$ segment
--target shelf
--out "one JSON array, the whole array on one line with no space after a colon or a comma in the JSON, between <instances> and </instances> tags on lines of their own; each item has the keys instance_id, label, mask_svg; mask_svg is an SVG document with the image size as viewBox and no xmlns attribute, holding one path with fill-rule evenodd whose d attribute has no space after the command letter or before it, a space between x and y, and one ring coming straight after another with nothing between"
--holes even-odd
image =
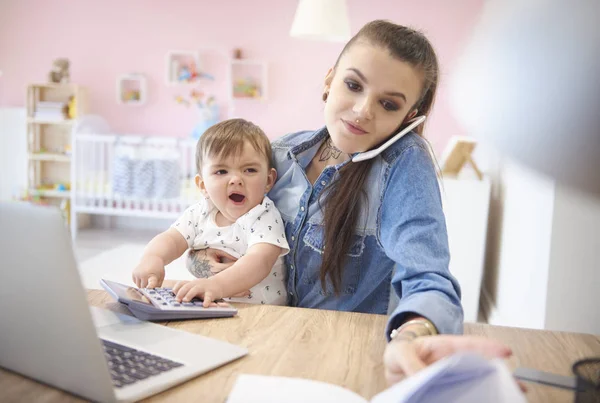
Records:
<instances>
[{"instance_id":1,"label":"shelf","mask_svg":"<svg viewBox=\"0 0 600 403\"><path fill-rule=\"evenodd\" d=\"M70 126L73 124L74 120L70 120L66 119L62 120L51 120L37 119L32 117L28 117L26 122L33 124L44 124L51 125L49 124L58 125L65 125Z\"/></svg>"},{"instance_id":2,"label":"shelf","mask_svg":"<svg viewBox=\"0 0 600 403\"><path fill-rule=\"evenodd\" d=\"M267 99L267 86L268 68L267 63L259 60L241 59L233 59L231 62L231 96L234 100L255 101L263 101Z\"/></svg>"},{"instance_id":3,"label":"shelf","mask_svg":"<svg viewBox=\"0 0 600 403\"><path fill-rule=\"evenodd\" d=\"M167 53L166 59L167 69L166 81L168 85L185 84L196 84L201 77L200 72L200 56L198 51L172 50Z\"/></svg>"},{"instance_id":4,"label":"shelf","mask_svg":"<svg viewBox=\"0 0 600 403\"><path fill-rule=\"evenodd\" d=\"M72 89L77 87L77 84L71 83L52 83L48 82L50 83L44 83L30 84L29 87L35 88L50 89L54 89L71 88Z\"/></svg>"},{"instance_id":5,"label":"shelf","mask_svg":"<svg viewBox=\"0 0 600 403\"><path fill-rule=\"evenodd\" d=\"M145 76L140 74L128 74L119 77L117 80L117 102L122 105L138 106L144 104L146 100L146 88L147 88Z\"/></svg>"},{"instance_id":6,"label":"shelf","mask_svg":"<svg viewBox=\"0 0 600 403\"><path fill-rule=\"evenodd\" d=\"M53 190L33 189L29 189L29 194L32 196L36 196L52 198L70 198L70 191L67 190L63 191Z\"/></svg>"},{"instance_id":7,"label":"shelf","mask_svg":"<svg viewBox=\"0 0 600 403\"><path fill-rule=\"evenodd\" d=\"M71 157L70 155L54 153L30 153L29 155L29 159L37 161L42 161L63 162L69 162L71 161Z\"/></svg>"}]
</instances>

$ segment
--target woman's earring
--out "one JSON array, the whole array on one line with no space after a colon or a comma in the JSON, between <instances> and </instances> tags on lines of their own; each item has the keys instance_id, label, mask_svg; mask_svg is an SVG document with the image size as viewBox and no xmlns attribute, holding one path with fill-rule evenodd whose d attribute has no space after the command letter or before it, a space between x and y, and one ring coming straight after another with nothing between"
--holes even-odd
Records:
<instances>
[{"instance_id":1,"label":"woman's earring","mask_svg":"<svg viewBox=\"0 0 600 403\"><path fill-rule=\"evenodd\" d=\"M325 92L324 92L322 96L323 102L326 102L328 97L328 93L330 92L327 91Z\"/></svg>"}]
</instances>

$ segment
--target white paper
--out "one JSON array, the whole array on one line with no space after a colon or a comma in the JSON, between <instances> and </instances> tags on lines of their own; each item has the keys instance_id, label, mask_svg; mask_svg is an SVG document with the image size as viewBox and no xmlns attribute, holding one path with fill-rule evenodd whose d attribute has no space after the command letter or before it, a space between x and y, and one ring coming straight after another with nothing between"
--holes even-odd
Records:
<instances>
[{"instance_id":1,"label":"white paper","mask_svg":"<svg viewBox=\"0 0 600 403\"><path fill-rule=\"evenodd\" d=\"M338 402L353 403L368 403L365 399L353 392L339 386L323 382L298 378L241 374L237 379L227 400L227 403L303 403L311 402L322 403Z\"/></svg>"},{"instance_id":2,"label":"white paper","mask_svg":"<svg viewBox=\"0 0 600 403\"><path fill-rule=\"evenodd\" d=\"M525 398L505 363L500 359L490 361L475 354L457 354L436 363L373 397L370 403L422 403L445 402L477 403L481 402L494 403L527 403ZM242 374L238 378L226 403L280 403L329 402L368 403L365 399L355 393L336 385L306 379Z\"/></svg>"},{"instance_id":3,"label":"white paper","mask_svg":"<svg viewBox=\"0 0 600 403\"><path fill-rule=\"evenodd\" d=\"M445 402L478 403L482 402L491 403L527 403L525 398L505 363L500 359L490 361L476 354L458 354L435 363L423 370L373 397L370 403L422 403Z\"/></svg>"}]
</instances>

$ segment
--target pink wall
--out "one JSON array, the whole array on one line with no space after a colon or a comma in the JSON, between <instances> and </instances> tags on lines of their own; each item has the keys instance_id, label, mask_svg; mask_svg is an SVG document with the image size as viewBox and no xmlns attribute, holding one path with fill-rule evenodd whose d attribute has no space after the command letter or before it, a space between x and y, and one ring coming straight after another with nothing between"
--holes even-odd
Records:
<instances>
[{"instance_id":1,"label":"pink wall","mask_svg":"<svg viewBox=\"0 0 600 403\"><path fill-rule=\"evenodd\" d=\"M316 128L323 125L321 95L323 79L343 45L290 38L289 32L297 2L293 0L212 1L206 0L107 0L100 1L49 0L0 0L0 69L4 73L0 80L0 106L23 106L25 102L25 86L32 82L43 82L54 58L63 56L71 59L71 80L89 88L91 111L106 117L116 131L123 133L160 134L175 136L188 136L197 119L196 111L177 104L173 96L187 92L180 87L170 87L165 84L165 55L169 49L185 50L206 47L217 48L228 54L236 47L242 48L246 57L269 62L269 100L261 104L237 103L236 114L252 120L263 127L272 139L292 131ZM347 0L353 34L369 20L382 18L419 28L426 33L438 51L443 73L436 109L430 119L427 134L438 152L452 134L465 134L450 114L446 95L445 78L451 70L467 35L482 7L483 0L462 0L458 2L443 0ZM116 76L131 72L144 73L148 79L149 96L147 104L141 107L120 106L116 101Z\"/></svg>"}]
</instances>

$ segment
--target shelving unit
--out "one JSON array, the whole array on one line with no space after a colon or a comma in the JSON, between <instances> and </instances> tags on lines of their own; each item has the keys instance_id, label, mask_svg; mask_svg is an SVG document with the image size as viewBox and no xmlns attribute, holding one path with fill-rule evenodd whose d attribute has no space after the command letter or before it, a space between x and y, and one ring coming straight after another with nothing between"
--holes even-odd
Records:
<instances>
[{"instance_id":1,"label":"shelving unit","mask_svg":"<svg viewBox=\"0 0 600 403\"><path fill-rule=\"evenodd\" d=\"M63 211L68 222L70 204L71 150L72 141L71 133L73 121L88 112L88 102L86 88L73 84L62 84L46 83L44 84L32 84L27 87L27 115L28 181L28 194L31 200L37 203L59 205Z\"/></svg>"}]
</instances>

